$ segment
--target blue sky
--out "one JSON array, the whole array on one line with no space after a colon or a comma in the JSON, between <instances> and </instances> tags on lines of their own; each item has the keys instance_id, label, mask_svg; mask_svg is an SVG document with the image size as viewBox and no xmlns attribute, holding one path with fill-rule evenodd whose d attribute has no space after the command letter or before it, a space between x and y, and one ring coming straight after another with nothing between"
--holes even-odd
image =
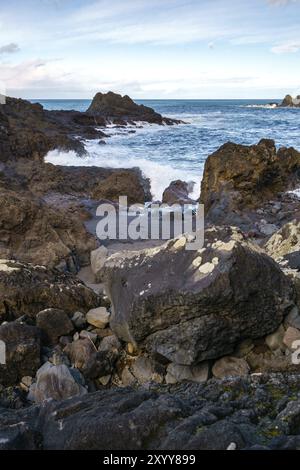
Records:
<instances>
[{"instance_id":1,"label":"blue sky","mask_svg":"<svg viewBox=\"0 0 300 470\"><path fill-rule=\"evenodd\" d=\"M98 91L112 90L138 98L279 98L287 93L300 94L300 0L26 0L11 0L7 2L0 0L0 76L1 86L9 95L27 98L90 98Z\"/></svg>"}]
</instances>

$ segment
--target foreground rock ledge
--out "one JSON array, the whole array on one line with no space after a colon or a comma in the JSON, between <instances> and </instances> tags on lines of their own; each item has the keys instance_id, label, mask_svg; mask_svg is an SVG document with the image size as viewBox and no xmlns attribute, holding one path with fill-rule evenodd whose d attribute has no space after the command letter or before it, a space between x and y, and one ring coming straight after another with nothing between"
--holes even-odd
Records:
<instances>
[{"instance_id":1,"label":"foreground rock ledge","mask_svg":"<svg viewBox=\"0 0 300 470\"><path fill-rule=\"evenodd\" d=\"M106 390L69 399L62 402L49 401L40 406L35 406L17 411L2 408L0 415L0 449L91 450L165 449L170 450L226 450L233 442L236 449L297 449L300 444L300 375L268 374L223 380L212 380L205 384L183 384L178 387L159 387L154 390L134 390L129 388Z\"/></svg>"},{"instance_id":2,"label":"foreground rock ledge","mask_svg":"<svg viewBox=\"0 0 300 470\"><path fill-rule=\"evenodd\" d=\"M259 338L274 331L281 323L285 315L293 305L294 293L292 284L273 260L250 244L231 236L226 243L218 240L218 230L210 232L215 237L214 242L200 251L190 251L185 249L186 239L173 240L158 248L136 252L131 252L113 255L107 259L101 271L112 306L111 327L120 338L152 353L157 354L177 364L192 365L204 360L216 358L231 353L238 341L247 338Z\"/></svg>"}]
</instances>

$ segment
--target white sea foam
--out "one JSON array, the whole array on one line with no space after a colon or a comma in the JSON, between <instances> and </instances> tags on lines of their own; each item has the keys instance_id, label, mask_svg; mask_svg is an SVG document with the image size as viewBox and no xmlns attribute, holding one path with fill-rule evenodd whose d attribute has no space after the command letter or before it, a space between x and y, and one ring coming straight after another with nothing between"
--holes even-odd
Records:
<instances>
[{"instance_id":1,"label":"white sea foam","mask_svg":"<svg viewBox=\"0 0 300 470\"><path fill-rule=\"evenodd\" d=\"M255 104L243 105L240 107L249 108L256 108L271 109L275 109L279 106L276 105L278 104L272 103L268 104Z\"/></svg>"},{"instance_id":2,"label":"white sea foam","mask_svg":"<svg viewBox=\"0 0 300 470\"><path fill-rule=\"evenodd\" d=\"M86 148L89 153L85 156L80 156L73 151L66 152L57 150L51 151L46 155L46 161L57 165L76 166L94 166L110 168L130 168L139 167L145 176L151 179L151 190L154 200L161 200L162 194L171 181L179 179L187 182L191 181L195 182L194 190L190 197L195 199L199 197L200 191L200 183L201 175L198 170L194 172L189 171L182 168L176 168L168 164L133 155L135 154L128 147L120 145L99 145L97 141L86 141ZM110 139L118 139L118 135Z\"/></svg>"},{"instance_id":3,"label":"white sea foam","mask_svg":"<svg viewBox=\"0 0 300 470\"><path fill-rule=\"evenodd\" d=\"M294 195L300 199L300 188L293 190L288 192L288 194L290 194Z\"/></svg>"}]
</instances>

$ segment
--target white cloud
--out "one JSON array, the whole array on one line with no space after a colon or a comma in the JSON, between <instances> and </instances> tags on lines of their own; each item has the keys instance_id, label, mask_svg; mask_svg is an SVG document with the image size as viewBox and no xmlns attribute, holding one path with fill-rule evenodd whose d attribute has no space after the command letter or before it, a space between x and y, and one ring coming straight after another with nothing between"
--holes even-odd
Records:
<instances>
[{"instance_id":1,"label":"white cloud","mask_svg":"<svg viewBox=\"0 0 300 470\"><path fill-rule=\"evenodd\" d=\"M295 3L299 1L300 0L268 0L268 3L274 5L279 6L283 6L291 3Z\"/></svg>"},{"instance_id":2,"label":"white cloud","mask_svg":"<svg viewBox=\"0 0 300 470\"><path fill-rule=\"evenodd\" d=\"M276 54L295 53L299 51L300 49L300 42L287 42L289 43L280 44L276 46L272 47L271 51Z\"/></svg>"},{"instance_id":3,"label":"white cloud","mask_svg":"<svg viewBox=\"0 0 300 470\"><path fill-rule=\"evenodd\" d=\"M4 45L0 47L0 54L9 54L17 52L20 50L19 47L16 43L10 43L5 45Z\"/></svg>"}]
</instances>

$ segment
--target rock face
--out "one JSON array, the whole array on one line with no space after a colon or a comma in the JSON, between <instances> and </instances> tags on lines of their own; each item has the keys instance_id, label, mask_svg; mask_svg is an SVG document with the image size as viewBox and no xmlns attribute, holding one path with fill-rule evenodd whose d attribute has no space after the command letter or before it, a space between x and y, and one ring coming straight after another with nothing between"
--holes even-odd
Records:
<instances>
[{"instance_id":1,"label":"rock face","mask_svg":"<svg viewBox=\"0 0 300 470\"><path fill-rule=\"evenodd\" d=\"M88 263L90 249L96 248L96 242L94 237L86 231L81 221L62 209L50 207L41 200L26 191L17 191L9 190L4 187L0 191L0 202L1 206L0 221L0 234L1 238L0 253L1 258L16 258L22 261L54 267L63 260L67 270L76 271L79 265Z\"/></svg>"},{"instance_id":2,"label":"rock face","mask_svg":"<svg viewBox=\"0 0 300 470\"><path fill-rule=\"evenodd\" d=\"M40 331L35 327L16 322L14 322L0 325L0 340L4 342L6 353L6 364L0 365L0 384L5 386L14 385L25 376L30 376L34 375L40 365Z\"/></svg>"},{"instance_id":3,"label":"rock face","mask_svg":"<svg viewBox=\"0 0 300 470\"><path fill-rule=\"evenodd\" d=\"M279 192L287 190L300 182L300 153L292 148L282 148L277 151L273 140L262 140L256 145L248 146L226 143L206 160L201 187L200 202L204 204L207 218L215 223L219 221L222 223L236 212L257 207L265 201L271 200Z\"/></svg>"},{"instance_id":4,"label":"rock face","mask_svg":"<svg viewBox=\"0 0 300 470\"><path fill-rule=\"evenodd\" d=\"M136 104L128 95L122 96L113 92L103 93L98 92L95 96L90 106L87 111L87 114L94 116L96 119L100 117L109 120L120 119L126 121L130 120L135 121L142 121L159 124L171 124L178 123L181 121L176 121L168 118L164 118L159 114L155 112L152 108L142 105Z\"/></svg>"},{"instance_id":5,"label":"rock face","mask_svg":"<svg viewBox=\"0 0 300 470\"><path fill-rule=\"evenodd\" d=\"M192 365L204 360L214 358L231 353L237 341L247 338L257 338L272 332L279 326L288 310L293 304L294 292L291 284L274 261L248 244L232 239L225 243L218 241L200 251L185 250L185 239L178 243L173 240L158 248L112 256L108 258L103 268L106 290L112 302L112 314L110 325L114 332L122 339L178 364Z\"/></svg>"},{"instance_id":6,"label":"rock face","mask_svg":"<svg viewBox=\"0 0 300 470\"><path fill-rule=\"evenodd\" d=\"M70 274L62 274L55 270L48 270L44 267L28 265L13 261L7 261L1 260L0 267L0 321L8 320L9 321L24 315L34 318L38 312L47 308L58 308L63 309L66 313L71 314L78 310L86 311L101 304L101 300L92 290L87 287L76 278Z\"/></svg>"},{"instance_id":7,"label":"rock face","mask_svg":"<svg viewBox=\"0 0 300 470\"><path fill-rule=\"evenodd\" d=\"M189 194L193 188L193 183L188 183L180 180L176 180L171 182L168 188L165 189L163 193L162 202L171 205L176 203L181 205L186 204L192 204L196 202L189 198Z\"/></svg>"},{"instance_id":8,"label":"rock face","mask_svg":"<svg viewBox=\"0 0 300 470\"><path fill-rule=\"evenodd\" d=\"M141 173L137 169L135 174L132 170L120 170L112 173L108 178L96 187L92 193L93 199L108 199L109 201L118 202L120 196L128 196L128 204L141 203L151 200L151 196L149 180L143 179Z\"/></svg>"},{"instance_id":9,"label":"rock face","mask_svg":"<svg viewBox=\"0 0 300 470\"><path fill-rule=\"evenodd\" d=\"M25 100L6 97L6 104L0 106L0 158L2 162L22 158L40 160L45 156L48 151L56 148L60 148L66 150L74 150L79 153L84 153L84 147L80 142L70 135L70 129L56 123L54 120L50 119L48 114L40 104L32 104Z\"/></svg>"}]
</instances>

